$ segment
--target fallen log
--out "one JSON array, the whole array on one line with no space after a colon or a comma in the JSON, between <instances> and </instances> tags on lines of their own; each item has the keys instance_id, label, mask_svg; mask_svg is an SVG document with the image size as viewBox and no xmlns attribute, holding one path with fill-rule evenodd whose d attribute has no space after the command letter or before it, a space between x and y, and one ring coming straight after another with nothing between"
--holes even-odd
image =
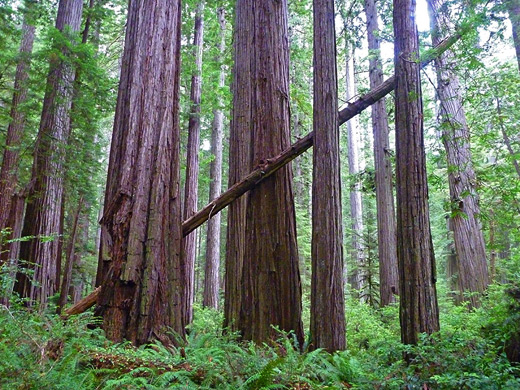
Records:
<instances>
[{"instance_id":1,"label":"fallen log","mask_svg":"<svg viewBox=\"0 0 520 390\"><path fill-rule=\"evenodd\" d=\"M234 185L182 224L183 236L187 235L255 186L313 146L313 132L310 132L276 157L266 160L242 180ZM357 115L395 89L395 76L392 76L380 85L344 108L338 114L340 125ZM421 67L425 66L443 53L456 43L470 27L466 27L445 40L436 47L426 52L421 59ZM95 304L98 297L100 286L92 293L64 312L67 315L80 314Z\"/></svg>"},{"instance_id":2,"label":"fallen log","mask_svg":"<svg viewBox=\"0 0 520 390\"><path fill-rule=\"evenodd\" d=\"M242 180L234 185L210 203L187 220L182 223L183 236L187 235L224 208L285 165L310 148L313 144L313 131L303 138L299 140L279 155L262 163L246 177ZM380 85L350 104L339 112L339 126L360 113L395 89L395 76L392 76ZM454 35L446 39L435 48L425 53L421 61L421 66L423 67L450 48L462 36L462 32L459 32Z\"/></svg>"},{"instance_id":3,"label":"fallen log","mask_svg":"<svg viewBox=\"0 0 520 390\"><path fill-rule=\"evenodd\" d=\"M94 291L84 298L69 308L64 311L64 315L67 316L73 315L80 314L84 312L96 304L96 303L101 287L97 287Z\"/></svg>"}]
</instances>

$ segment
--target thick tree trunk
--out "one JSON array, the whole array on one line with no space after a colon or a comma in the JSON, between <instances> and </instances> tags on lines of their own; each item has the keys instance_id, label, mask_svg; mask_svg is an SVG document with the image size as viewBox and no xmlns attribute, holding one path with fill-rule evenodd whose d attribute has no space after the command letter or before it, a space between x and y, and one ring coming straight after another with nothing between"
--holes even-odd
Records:
<instances>
[{"instance_id":1,"label":"thick tree trunk","mask_svg":"<svg viewBox=\"0 0 520 390\"><path fill-rule=\"evenodd\" d=\"M34 272L33 277L28 277L25 271L18 273L15 289L21 296L30 298L30 302L38 301L45 307L48 296L55 293L58 283L58 274L59 238L63 189L63 167L70 130L69 112L71 107L75 72L71 62L54 55L50 61L49 74L37 142L35 148L31 184L24 224L23 235L37 237L21 244L21 259L30 262ZM83 0L60 0L56 24L56 28L64 33L70 42L74 42L80 26L83 6ZM55 46L65 57L69 56L68 48L56 42ZM43 240L42 237L54 237L53 241Z\"/></svg>"},{"instance_id":2,"label":"thick tree trunk","mask_svg":"<svg viewBox=\"0 0 520 390\"><path fill-rule=\"evenodd\" d=\"M69 288L71 285L72 273L73 267L75 260L75 249L78 236L78 229L80 217L83 205L83 198L80 198L74 218L67 248L66 252L65 267L63 272L63 276L60 290L60 294L58 302L57 313L60 314L64 306L67 304Z\"/></svg>"},{"instance_id":3,"label":"thick tree trunk","mask_svg":"<svg viewBox=\"0 0 520 390\"><path fill-rule=\"evenodd\" d=\"M220 241L221 221L220 214L217 213L214 218L210 219L208 223L206 246L205 269L203 301L203 306L217 309L219 300L219 279L220 257ZM221 194L222 180L222 162L223 140L223 126L224 116L222 108L223 103L222 98L218 98L218 103L219 107L214 110L214 117L212 127L211 152L214 158L210 165L210 202L218 198ZM221 65L221 69L219 77L219 87L224 89L226 72L223 64L222 64L225 47L225 36L226 26L225 11L223 7L219 7L217 14L220 27L220 43L219 45L220 55L218 60Z\"/></svg>"},{"instance_id":4,"label":"thick tree trunk","mask_svg":"<svg viewBox=\"0 0 520 390\"><path fill-rule=\"evenodd\" d=\"M374 139L374 156L376 191L378 243L380 292L380 305L383 307L395 301L395 295L398 291L397 244L396 226L393 187L393 175L390 151L388 118L385 99L383 98L373 104L371 114ZM380 45L378 21L378 13L376 7L375 0L365 0L365 11L367 19L367 26L368 46L370 54L369 59L369 68L370 88L375 89L383 83L383 74L380 51Z\"/></svg>"},{"instance_id":5,"label":"thick tree trunk","mask_svg":"<svg viewBox=\"0 0 520 390\"><path fill-rule=\"evenodd\" d=\"M286 166L251 190L247 198L245 242L242 277L239 320L237 326L244 339L260 343L272 341L279 336L271 326L276 326L285 331L293 331L298 341L303 345L303 328L301 320L301 290L298 266L298 253L296 241L296 227L292 188L292 172L290 166ZM239 0L237 4L236 47L236 61L249 63L249 67L241 77L248 78L250 82L234 84L234 97L242 101L242 105L234 108L234 118L251 117L251 122L233 124L232 132L246 131L252 143L244 145L251 153L245 165L250 170L263 163L266 157L280 153L290 145L289 74L288 21L287 1L267 2L256 0ZM245 47L237 47L243 43L250 43ZM251 102L251 106L245 106L243 102ZM248 14L241 21L242 13ZM237 221L241 228L243 221ZM236 67L235 72L242 70Z\"/></svg>"},{"instance_id":6,"label":"thick tree trunk","mask_svg":"<svg viewBox=\"0 0 520 390\"><path fill-rule=\"evenodd\" d=\"M241 216L237 204L243 201L242 195L247 192L313 146L314 132L311 132L286 149L275 158L267 159L265 164L259 166L241 180L234 178L235 184L221 195L190 218L182 223L182 235L186 235L213 217L225 207L230 206L228 216L235 209L235 217L227 220L235 221L237 216ZM339 112L339 126L395 89L395 77L393 76L379 86L357 100ZM236 330L233 314L238 316L236 306L239 301L239 296L234 296L229 292L228 285L238 289L240 274L237 270L242 265L241 261L230 264L226 261L226 272L225 283L226 289L224 326ZM465 32L461 31L442 42L435 50L429 52L422 58L421 67L426 65L453 45ZM108 253L101 258L103 236L100 232L98 243L100 250L100 264L104 265L98 268L98 272L96 276L96 282L104 277L107 273L109 261ZM245 148L238 149L239 139L244 140L244 132L240 138L235 134L231 133L230 148L246 153ZM243 248L242 244L237 246L234 242L232 246L228 241L226 256L227 260L230 247L232 256L236 256L236 249ZM233 229L232 236L240 238L240 230L238 224L231 229L228 222L228 236ZM230 169L230 174L235 173L240 166L235 159L235 169ZM230 153L230 162L236 157L236 153ZM109 168L108 183L112 181ZM313 187L308 187L311 196ZM87 300L91 299L90 295L82 300ZM238 279L233 279L230 275L235 275ZM235 78L241 73L235 72ZM238 101L235 107L244 101ZM240 123L245 123L240 117ZM106 235L108 243L110 237Z\"/></svg>"},{"instance_id":7,"label":"thick tree trunk","mask_svg":"<svg viewBox=\"0 0 520 390\"><path fill-rule=\"evenodd\" d=\"M505 0L505 3L508 10L509 16L512 26L513 39L515 48L518 65L520 70L520 0Z\"/></svg>"},{"instance_id":8,"label":"thick tree trunk","mask_svg":"<svg viewBox=\"0 0 520 390\"><path fill-rule=\"evenodd\" d=\"M311 294L311 320L310 331L312 348L323 348L331 352L344 349L346 345L343 276L343 258L341 192L340 171L338 109L338 94L334 16L334 0L313 0L314 26L314 98L313 119L314 137L312 203L312 271Z\"/></svg>"},{"instance_id":9,"label":"thick tree trunk","mask_svg":"<svg viewBox=\"0 0 520 390\"><path fill-rule=\"evenodd\" d=\"M346 122L348 143L348 164L350 178L355 177L355 183L351 187L349 192L351 225L351 259L354 269L349 272L349 280L351 287L356 293L360 300L366 302L364 290L366 282L365 267L365 257L362 240L363 234L363 216L362 203L361 184L357 177L362 169L360 157L360 144L361 140L360 133L359 121L357 116ZM349 101L355 98L357 92L355 79L354 60L354 49L348 42L346 45L347 58L346 65L346 100ZM348 28L346 21L345 22L345 28Z\"/></svg>"},{"instance_id":10,"label":"thick tree trunk","mask_svg":"<svg viewBox=\"0 0 520 390\"><path fill-rule=\"evenodd\" d=\"M238 206L233 202L284 166L313 146L314 132L311 132L293 144L278 155L267 160L251 172L245 169L242 178L230 180L233 184L220 196L183 223L183 235L188 234L230 204L229 214L233 214ZM395 88L395 77L393 76L383 83L358 99L339 112L339 125L341 125L370 106L389 93ZM434 59L436 55L441 54L455 43L460 37L462 33L458 33L445 41L426 55L421 63L422 68ZM238 138L232 140L235 135L231 134L230 149L235 147L234 143L240 143ZM230 165L237 153L230 153ZM228 249L232 247L236 250L235 243L228 243ZM240 145L248 145L243 136ZM230 296L226 301L236 303ZM236 104L246 104L239 100ZM237 170L229 168L231 173ZM231 282L226 276L226 283ZM247 153L244 147L241 152ZM228 223L228 233L231 228ZM242 169L243 165L237 164ZM235 217L230 217L233 221ZM311 193L312 187L309 187Z\"/></svg>"},{"instance_id":11,"label":"thick tree trunk","mask_svg":"<svg viewBox=\"0 0 520 390\"><path fill-rule=\"evenodd\" d=\"M168 331L169 327L183 338L185 323L182 315L185 302L185 269L180 261L181 237L181 212L179 192L179 125L178 120L180 36L180 1L139 0L130 2L125 44L109 165L109 172L102 223L110 237L108 249L111 261L99 294L97 315L103 315L103 326L108 338L115 341L127 339L136 344L143 344L154 338L169 342Z\"/></svg>"},{"instance_id":12,"label":"thick tree trunk","mask_svg":"<svg viewBox=\"0 0 520 390\"><path fill-rule=\"evenodd\" d=\"M200 137L200 114L201 92L202 70L202 52L204 25L203 19L204 5L204 1L200 1L197 6L195 18L193 49L193 54L195 61L195 70L191 78L191 85L190 100L191 104L188 128L187 160L183 215L183 220L187 219L197 212L198 202L198 185L199 165ZM192 309L194 298L194 287L197 231L185 236L183 241L182 262L185 266L185 281L187 297L184 301L186 305L183 309L184 323L189 324L192 320Z\"/></svg>"},{"instance_id":13,"label":"thick tree trunk","mask_svg":"<svg viewBox=\"0 0 520 390\"><path fill-rule=\"evenodd\" d=\"M422 95L421 91L418 35L415 20L415 0L394 0L394 9L393 13L395 45L396 93L396 120L397 224L397 249L399 270L401 339L404 344L417 344L419 333L425 332L429 334L439 330L439 317L435 284L436 278L434 253L430 228L426 168L423 133Z\"/></svg>"},{"instance_id":14,"label":"thick tree trunk","mask_svg":"<svg viewBox=\"0 0 520 390\"><path fill-rule=\"evenodd\" d=\"M480 209L478 202L478 195L476 189L476 177L472 163L468 128L462 102L461 87L457 76L452 70L455 60L453 52L448 50L434 61L437 74L437 92L440 102L440 124L442 131L442 138L447 156L449 185L452 211L452 224L459 271L459 283L461 299L470 301L471 306L475 307L479 305L479 297L487 288L489 281L485 243L479 219ZM450 25L449 16L440 10L442 4L440 0L428 0L432 30L432 40L434 45L438 45L441 41L441 32Z\"/></svg>"},{"instance_id":15,"label":"thick tree trunk","mask_svg":"<svg viewBox=\"0 0 520 390\"><path fill-rule=\"evenodd\" d=\"M20 151L19 149L24 131L26 114L22 106L27 99L28 87L28 76L35 35L35 27L30 18L30 14L26 14L22 28L22 40L19 51L19 58L16 70L13 96L11 106L11 120L8 127L6 141L0 173L0 231L9 226L7 223L11 209L11 205L18 181L17 176Z\"/></svg>"}]
</instances>

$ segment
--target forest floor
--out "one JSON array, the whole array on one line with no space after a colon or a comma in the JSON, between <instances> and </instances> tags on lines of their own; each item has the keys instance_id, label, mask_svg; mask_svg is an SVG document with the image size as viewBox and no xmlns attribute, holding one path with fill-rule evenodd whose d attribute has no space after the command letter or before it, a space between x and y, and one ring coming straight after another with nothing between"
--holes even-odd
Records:
<instances>
[{"instance_id":1,"label":"forest floor","mask_svg":"<svg viewBox=\"0 0 520 390\"><path fill-rule=\"evenodd\" d=\"M520 326L520 304L508 286L493 286L481 308L470 312L464 307L455 305L440 291L441 332L429 337L424 335L417 347L403 346L399 340L398 306L377 309L348 300L347 313L348 350L331 355L323 351L299 353L290 335L280 333L280 339L274 345L261 347L239 341L236 335L225 334L221 329L222 315L214 310L197 308L186 342L182 346L168 348L159 343L135 348L128 343L114 344L107 340L90 312L64 320L56 315L31 312L16 304L0 307L0 389L68 389L338 389L520 389L520 367L510 363L506 355L513 339L518 338ZM414 357L408 365L402 360L405 352Z\"/></svg>"}]
</instances>

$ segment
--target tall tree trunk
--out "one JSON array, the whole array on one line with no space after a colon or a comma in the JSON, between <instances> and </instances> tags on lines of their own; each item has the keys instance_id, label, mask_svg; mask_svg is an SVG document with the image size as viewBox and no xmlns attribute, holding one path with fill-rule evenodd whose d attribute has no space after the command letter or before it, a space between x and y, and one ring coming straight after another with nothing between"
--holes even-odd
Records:
<instances>
[{"instance_id":1,"label":"tall tree trunk","mask_svg":"<svg viewBox=\"0 0 520 390\"><path fill-rule=\"evenodd\" d=\"M476 177L472 163L468 128L462 102L461 89L458 77L452 70L456 60L453 53L448 50L434 61L437 75L437 92L440 102L440 124L442 131L442 138L446 151L448 167L448 174L452 212L451 224L453 228L454 239L458 262L460 295L463 300L469 299L470 304L474 307L479 305L480 296L487 288L489 281L485 243L478 216L480 212L476 187ZM432 33L432 41L435 46L442 41L441 33L450 25L449 16L441 10L441 0L428 0Z\"/></svg>"},{"instance_id":2,"label":"tall tree trunk","mask_svg":"<svg viewBox=\"0 0 520 390\"><path fill-rule=\"evenodd\" d=\"M323 348L331 352L346 349L343 277L343 258L341 192L340 173L338 108L338 92L334 16L334 0L313 0L314 26L314 53L313 57L314 71L314 97L313 120L314 136L312 210L312 270L311 293L311 344L313 348Z\"/></svg>"},{"instance_id":3,"label":"tall tree trunk","mask_svg":"<svg viewBox=\"0 0 520 390\"><path fill-rule=\"evenodd\" d=\"M365 303L364 292L366 283L365 266L365 257L362 240L363 234L363 216L361 186L358 176L362 168L360 153L360 144L361 142L359 120L357 116L349 120L346 124L347 128L348 148L348 158L349 174L351 178L355 178L355 183L351 186L349 195L350 201L351 231L351 258L354 269L350 272L349 279L352 289L356 291L356 295ZM354 51L347 39L346 48L347 57L346 66L346 101L353 100L357 93L355 77L355 70ZM347 24L345 19L345 28L348 28Z\"/></svg>"},{"instance_id":4,"label":"tall tree trunk","mask_svg":"<svg viewBox=\"0 0 520 390\"><path fill-rule=\"evenodd\" d=\"M292 188L292 172L289 164L262 182L248 194L244 258L243 262L239 320L237 326L244 339L262 343L279 337L271 325L277 326L283 331L293 331L298 341L303 345L303 326L301 320L301 290L298 263L298 253L296 241L296 227ZM250 122L234 124L232 131L246 131L250 136L251 143L242 146L250 149L251 153L246 164L248 171L264 163L266 158L280 153L290 145L289 72L288 24L287 1L267 2L256 0L239 0L236 5L237 17L236 61L249 63L249 67L242 76L251 80L243 84L235 83L233 91L236 99L253 103L249 106L234 107L234 118L251 118ZM244 12L246 17L242 20L238 19ZM248 47L237 47L245 42ZM235 72L241 71L236 67Z\"/></svg>"},{"instance_id":5,"label":"tall tree trunk","mask_svg":"<svg viewBox=\"0 0 520 390\"><path fill-rule=\"evenodd\" d=\"M203 306L217 309L219 300L219 278L220 256L220 241L221 221L220 214L218 214L208 221L206 248L205 269L203 301ZM219 197L221 193L222 181L222 161L223 139L223 124L224 116L222 108L223 102L221 97L218 98L218 108L214 110L214 117L212 127L211 152L214 158L210 165L210 192L209 196L210 202ZM224 89L226 72L223 63L223 57L225 49L225 36L226 26L225 11L223 7L219 7L217 13L220 29L220 33L219 56L218 61L221 67L219 79L219 87Z\"/></svg>"},{"instance_id":6,"label":"tall tree trunk","mask_svg":"<svg viewBox=\"0 0 520 390\"><path fill-rule=\"evenodd\" d=\"M115 341L127 339L136 344L143 344L156 337L168 343L168 327L184 337L184 319L182 315L186 297L184 281L185 269L180 261L181 241L181 211L179 189L179 117L180 1L136 0L129 3L127 28L109 164L109 170L102 223L110 237L108 250L111 259L108 274L104 279L98 299L97 315L103 315L103 326L108 338Z\"/></svg>"},{"instance_id":7,"label":"tall tree trunk","mask_svg":"<svg viewBox=\"0 0 520 390\"><path fill-rule=\"evenodd\" d=\"M83 198L80 198L76 211L72 225L72 228L67 246L65 264L58 303L57 312L59 314L67 303L68 297L69 288L71 284L73 266L75 261L75 249L78 236L78 228L80 217L81 212L83 205Z\"/></svg>"},{"instance_id":8,"label":"tall tree trunk","mask_svg":"<svg viewBox=\"0 0 520 390\"><path fill-rule=\"evenodd\" d=\"M191 78L191 86L190 99L191 105L188 129L187 158L183 220L187 219L197 212L198 200L198 185L200 138L200 116L202 65L202 52L204 25L203 19L204 5L204 1L200 1L197 6L195 21L193 48L196 68ZM184 320L186 324L191 323L192 319L192 309L194 297L194 283L197 234L196 230L184 238L183 244L182 261L185 265L186 280L185 280L187 296L185 300L186 305L183 309Z\"/></svg>"},{"instance_id":9,"label":"tall tree trunk","mask_svg":"<svg viewBox=\"0 0 520 390\"><path fill-rule=\"evenodd\" d=\"M229 167L228 188L239 182L250 172L250 159L251 130L253 118L253 103L251 74L253 70L252 47L253 37L247 33L253 24L251 7L254 0L239 0L235 6L235 18L233 44L234 57L233 80L232 88L233 92L233 104L229 146ZM224 314L224 326L231 331L237 331L239 323L242 285L242 271L244 259L247 197L242 197L231 203L228 212L226 248Z\"/></svg>"},{"instance_id":10,"label":"tall tree trunk","mask_svg":"<svg viewBox=\"0 0 520 390\"><path fill-rule=\"evenodd\" d=\"M380 305L383 307L395 301L395 295L398 291L397 246L396 224L394 203L392 166L390 152L388 117L384 97L372 105L371 115L374 138L374 156L376 191L378 242L380 293ZM364 6L367 19L367 30L369 54L369 68L370 88L374 89L383 83L383 73L381 59L378 20L378 13L376 7L375 0L365 0Z\"/></svg>"},{"instance_id":11,"label":"tall tree trunk","mask_svg":"<svg viewBox=\"0 0 520 390\"><path fill-rule=\"evenodd\" d=\"M417 344L419 333L425 332L429 334L439 330L439 317L435 284L436 280L435 263L429 217L428 195L423 130L422 95L421 91L418 34L415 22L415 0L394 0L393 20L394 24L396 84L396 119L397 225L397 249L399 270L401 339L404 344Z\"/></svg>"},{"instance_id":12,"label":"tall tree trunk","mask_svg":"<svg viewBox=\"0 0 520 390\"><path fill-rule=\"evenodd\" d=\"M0 171L0 231L8 227L7 223L11 209L11 205L18 181L17 175L18 169L18 162L20 153L19 149L24 131L26 115L22 106L27 99L28 87L28 80L31 57L35 35L35 28L30 14L26 14L22 28L22 40L19 51L19 58L16 70L14 88L10 114L11 118L7 131L6 144L3 155L2 165Z\"/></svg>"},{"instance_id":13,"label":"tall tree trunk","mask_svg":"<svg viewBox=\"0 0 520 390\"><path fill-rule=\"evenodd\" d=\"M59 239L55 238L49 242L41 238L59 235L63 192L63 167L70 130L69 112L71 107L75 74L74 68L69 58L69 48L55 41L54 46L65 58L56 55L51 58L39 132L35 148L30 192L25 216L23 236L33 236L37 238L22 243L20 256L24 260L30 262L34 272L33 277L28 277L27 272L23 271L18 274L15 289L21 296L30 298L31 302L36 301L46 306L48 296L55 293L58 283L58 273ZM60 0L56 23L56 28L63 33L69 42L74 42L81 23L83 0Z\"/></svg>"},{"instance_id":14,"label":"tall tree trunk","mask_svg":"<svg viewBox=\"0 0 520 390\"><path fill-rule=\"evenodd\" d=\"M512 30L513 38L519 70L520 70L520 0L504 0L509 14L509 18L511 22L512 26Z\"/></svg>"}]
</instances>

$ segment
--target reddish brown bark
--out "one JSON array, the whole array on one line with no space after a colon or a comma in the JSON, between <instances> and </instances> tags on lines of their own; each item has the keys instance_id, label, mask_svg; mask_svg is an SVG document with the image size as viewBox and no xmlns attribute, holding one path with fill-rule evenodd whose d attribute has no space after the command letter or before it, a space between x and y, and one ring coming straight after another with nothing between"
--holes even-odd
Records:
<instances>
[{"instance_id":1,"label":"reddish brown bark","mask_svg":"<svg viewBox=\"0 0 520 390\"><path fill-rule=\"evenodd\" d=\"M72 229L70 235L69 241L67 246L65 264L62 281L60 289L60 294L58 302L57 313L59 314L63 308L66 304L68 299L69 288L71 285L72 273L73 267L75 260L75 248L78 236L78 231L80 216L83 205L83 199L81 198L78 203L78 204L72 225Z\"/></svg>"},{"instance_id":2,"label":"reddish brown bark","mask_svg":"<svg viewBox=\"0 0 520 390\"><path fill-rule=\"evenodd\" d=\"M108 338L115 341L127 339L136 344L143 344L154 338L170 341L166 333L170 327L182 337L184 332L182 309L186 295L184 291L184 268L180 261L181 235L181 213L179 193L179 125L178 120L180 36L180 1L130 1L125 44L109 165L109 172L102 223L110 238L108 249L111 261L99 294L97 314L103 316L103 326Z\"/></svg>"},{"instance_id":3,"label":"reddish brown bark","mask_svg":"<svg viewBox=\"0 0 520 390\"><path fill-rule=\"evenodd\" d=\"M422 95L421 91L418 35L415 20L415 0L394 0L395 67L396 71L396 121L397 223L397 250L399 271L401 339L404 344L417 344L419 333L432 333L439 330L439 317L435 285L436 278L434 254L430 228L426 168L423 133Z\"/></svg>"},{"instance_id":4,"label":"reddish brown bark","mask_svg":"<svg viewBox=\"0 0 520 390\"><path fill-rule=\"evenodd\" d=\"M18 170L19 150L24 131L26 114L22 106L27 99L28 87L27 82L35 34L35 27L30 18L30 14L26 14L22 28L22 41L20 45L18 62L15 76L14 91L11 106L11 110L10 114L11 118L7 131L6 142L0 172L0 231L9 226L7 223L11 209L11 205L18 181L17 174Z\"/></svg>"},{"instance_id":5,"label":"reddish brown bark","mask_svg":"<svg viewBox=\"0 0 520 390\"><path fill-rule=\"evenodd\" d=\"M220 257L220 242L221 220L220 215L218 212L214 217L208 221L204 286L203 301L203 306L217 309L219 302L219 279ZM222 176L223 125L224 115L222 108L223 103L220 97L218 103L219 107L214 110L214 117L212 127L211 152L214 158L210 166L210 202L216 199L221 195ZM226 21L224 8L220 7L217 11L217 15L220 27L220 41L219 48L220 54L218 61L221 65L221 69L219 77L219 87L224 89L226 72L223 64L222 64L225 47L225 41Z\"/></svg>"},{"instance_id":6,"label":"reddish brown bark","mask_svg":"<svg viewBox=\"0 0 520 390\"><path fill-rule=\"evenodd\" d=\"M301 320L301 291L298 266L295 215L292 193L292 174L290 166L286 166L257 186L248 194L245 229L245 245L243 261L240 312L237 325L244 339L262 343L279 337L273 329L273 325L285 331L293 331L298 341L303 344L303 328ZM289 53L287 32L288 26L287 1L271 2L252 0L239 0L236 5L237 17L235 49L236 63L246 62L250 65L242 76L245 84L235 83L233 89L235 99L251 103L250 107L243 104L234 108L234 119L248 117L251 121L232 125L232 132L242 131L249 135L250 143L242 146L250 149L249 159L245 161L248 171L264 162L265 156L277 155L290 145L289 78ZM237 47L243 43L248 46ZM241 71L236 67L235 73Z\"/></svg>"},{"instance_id":7,"label":"reddish brown bark","mask_svg":"<svg viewBox=\"0 0 520 390\"><path fill-rule=\"evenodd\" d=\"M250 76L252 72L252 47L252 37L246 33L252 24L250 8L253 0L237 2L235 6L235 21L233 43L234 57L233 80L233 106L229 144L229 169L228 188L232 187L250 173L250 153L252 113L253 97L250 93L252 89L252 81ZM246 197L241 197L231 204L228 211L225 270L224 326L232 331L238 330L240 310L242 271L245 247Z\"/></svg>"},{"instance_id":8,"label":"reddish brown bark","mask_svg":"<svg viewBox=\"0 0 520 390\"><path fill-rule=\"evenodd\" d=\"M474 307L479 306L480 296L487 288L489 281L485 243L479 218L480 212L476 187L476 176L473 168L470 145L470 134L465 115L462 100L460 83L457 74L452 70L456 60L452 51L448 50L434 60L437 76L437 94L440 101L440 123L442 131L442 138L447 155L449 185L452 208L452 218L451 222L457 256L458 268L459 293L462 300L466 300ZM442 31L450 26L450 19L448 14L440 10L443 3L439 0L428 0L432 30L432 43L437 46L441 41Z\"/></svg>"},{"instance_id":9,"label":"reddish brown bark","mask_svg":"<svg viewBox=\"0 0 520 390\"><path fill-rule=\"evenodd\" d=\"M390 150L388 118L385 99L383 98L373 104L371 115L374 140L374 157L377 217L379 266L380 306L384 307L389 304L395 302L395 295L398 291L397 246L396 224L393 189L393 174ZM378 15L375 0L365 0L364 4L367 21L367 31L369 55L369 70L370 88L375 89L384 82L380 51L380 45L378 21Z\"/></svg>"},{"instance_id":10,"label":"reddish brown bark","mask_svg":"<svg viewBox=\"0 0 520 390\"><path fill-rule=\"evenodd\" d=\"M338 95L334 17L334 0L313 0L314 12L314 98L313 121L314 137L312 211L312 270L311 293L311 344L313 348L323 348L331 352L346 348L343 279L343 259L341 193L339 150Z\"/></svg>"},{"instance_id":11,"label":"reddish brown bark","mask_svg":"<svg viewBox=\"0 0 520 390\"><path fill-rule=\"evenodd\" d=\"M59 236L62 213L61 209L63 194L63 169L66 147L70 133L70 123L69 116L72 100L75 72L71 62L66 59L70 54L67 46L61 46L57 41L55 45L65 58L54 56L50 59L50 64L39 132L35 149L30 192L25 216L23 236L33 236L37 238L22 243L20 255L21 259L29 262L28 268L34 269L34 275L29 278L27 272L19 272L15 289L21 296L30 298L30 302L36 301L45 306L48 297L56 291L58 283L59 263ZM60 0L58 9L56 28L64 34L68 41L74 42L80 26L83 6L82 0ZM42 240L43 237L53 237L52 241Z\"/></svg>"}]
</instances>

